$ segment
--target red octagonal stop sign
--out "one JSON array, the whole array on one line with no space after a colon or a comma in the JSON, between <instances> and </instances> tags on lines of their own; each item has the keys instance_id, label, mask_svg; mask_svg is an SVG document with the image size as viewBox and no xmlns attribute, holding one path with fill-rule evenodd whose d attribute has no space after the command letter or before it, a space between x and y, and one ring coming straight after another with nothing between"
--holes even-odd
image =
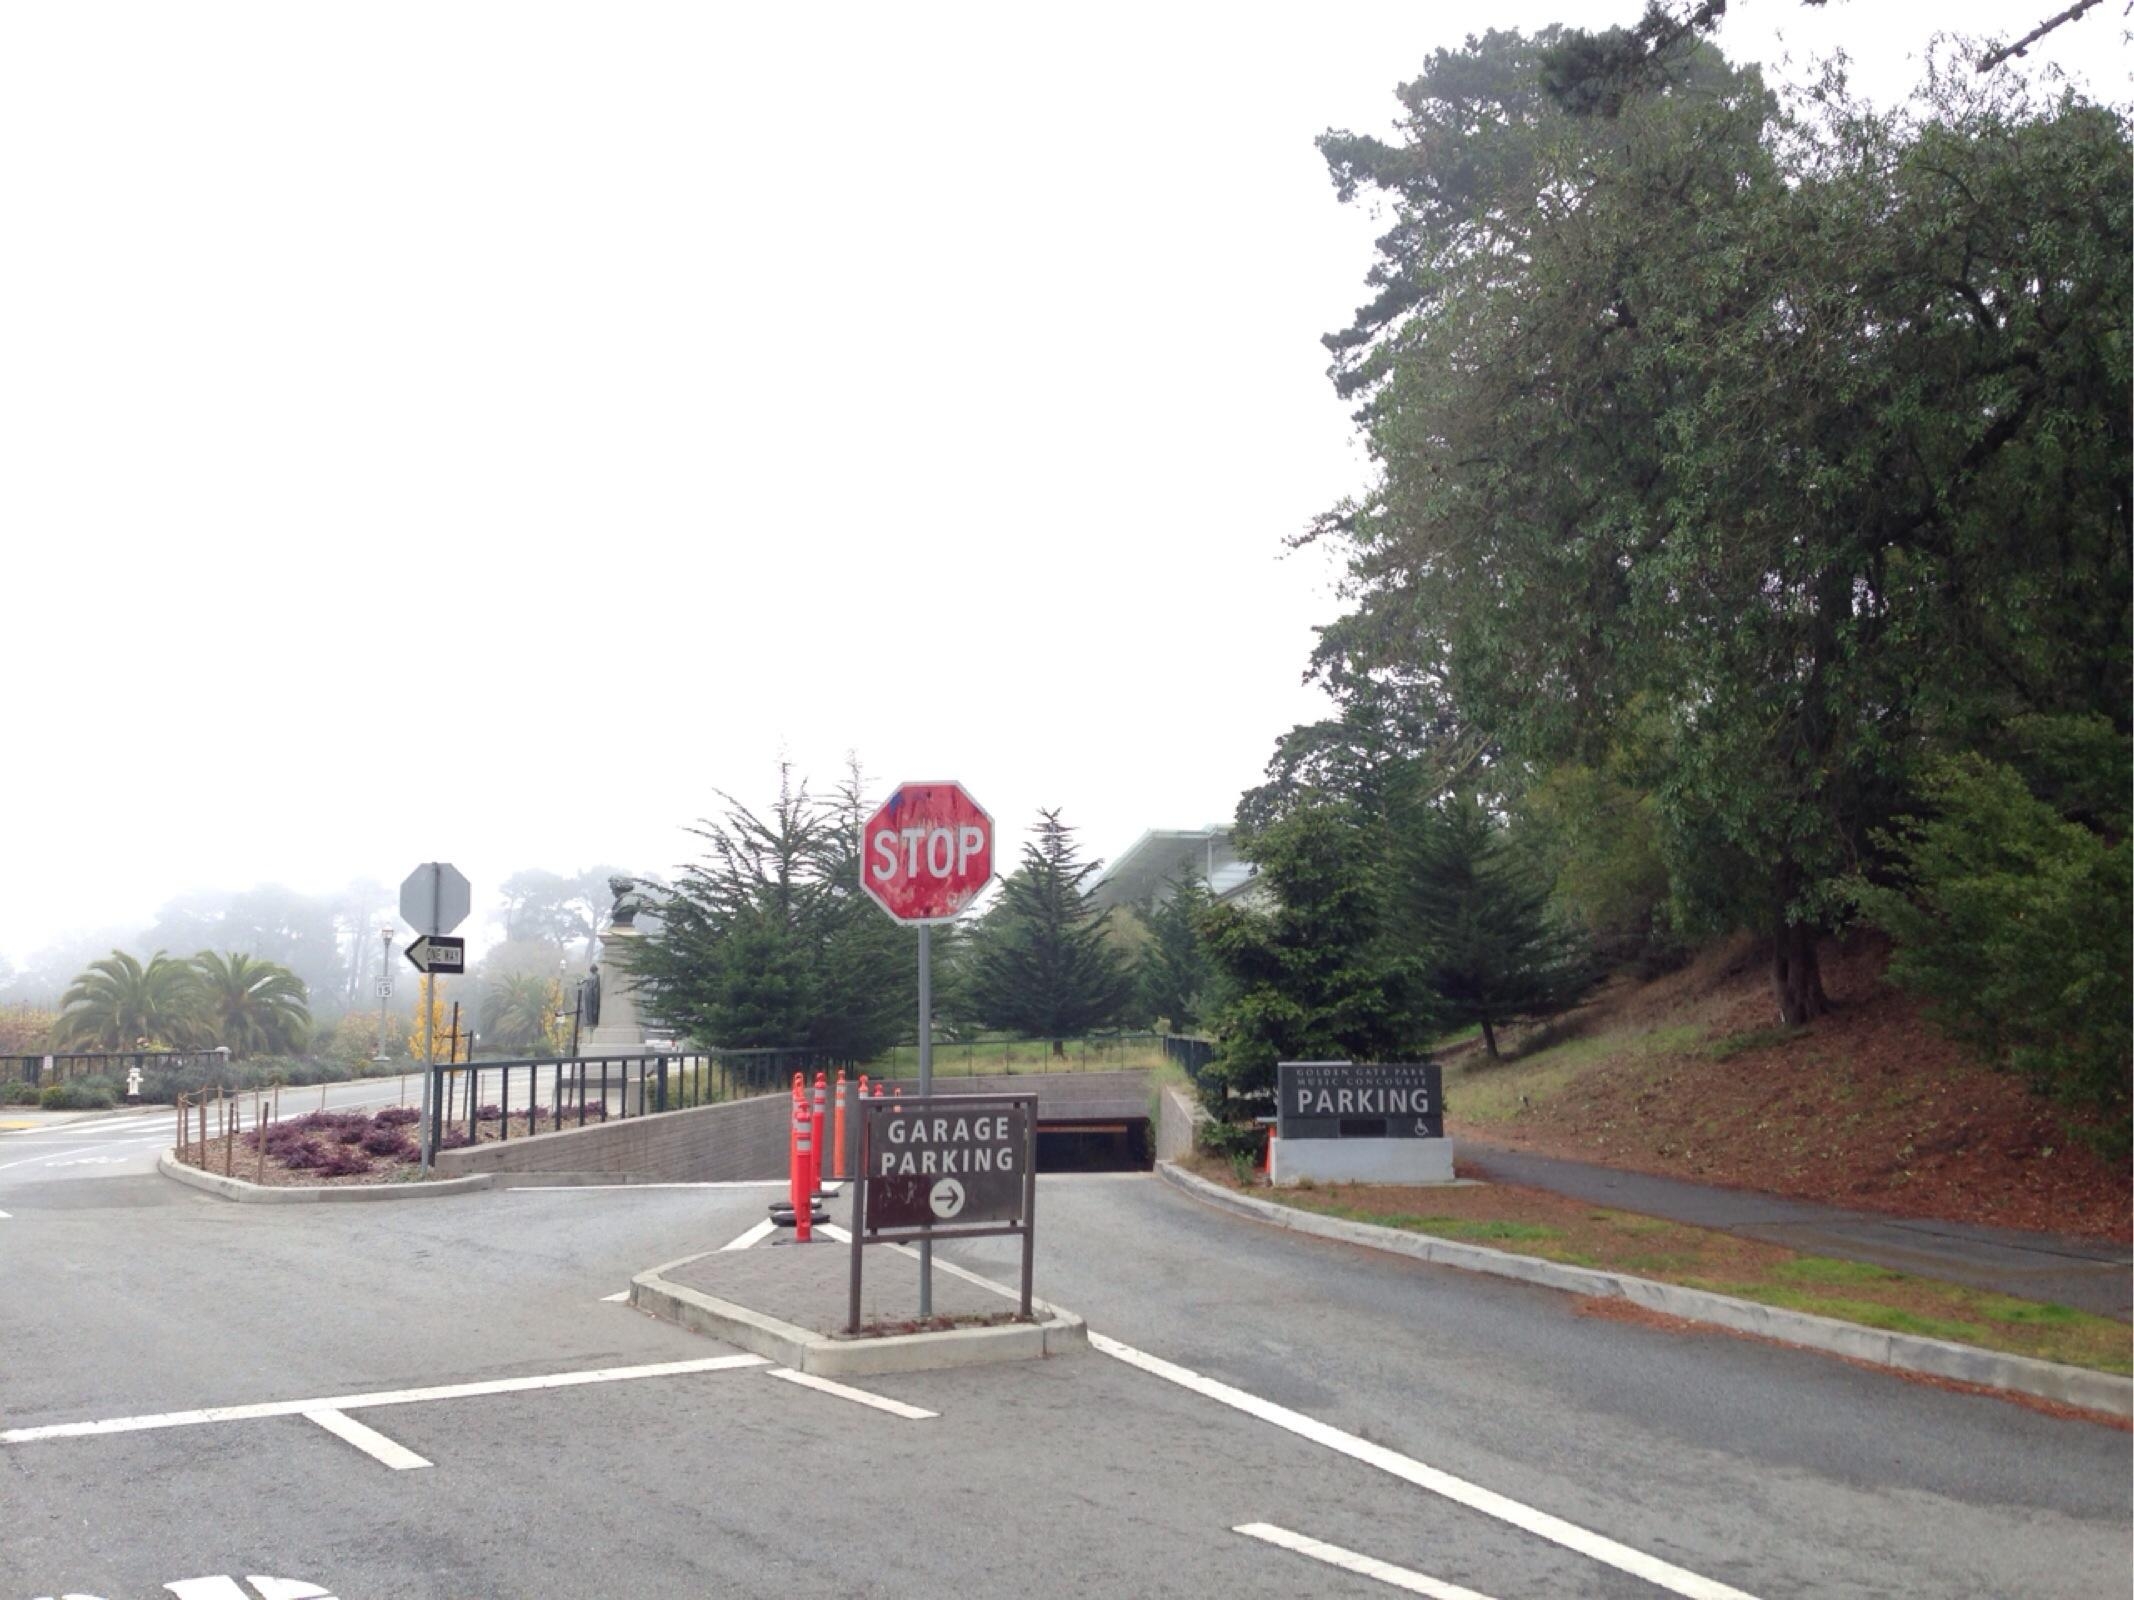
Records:
<instances>
[{"instance_id":1,"label":"red octagonal stop sign","mask_svg":"<svg viewBox=\"0 0 2134 1600\"><path fill-rule=\"evenodd\" d=\"M956 782L903 783L863 826L861 833L861 879L863 888L894 917L907 922L946 922L967 907L993 876L994 825L988 813Z\"/></svg>"}]
</instances>

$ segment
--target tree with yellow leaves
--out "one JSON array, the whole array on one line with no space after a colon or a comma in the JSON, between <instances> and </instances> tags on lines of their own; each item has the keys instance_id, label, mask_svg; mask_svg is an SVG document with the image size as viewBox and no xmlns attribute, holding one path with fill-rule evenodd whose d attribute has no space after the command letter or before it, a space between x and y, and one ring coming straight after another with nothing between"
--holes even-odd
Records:
<instances>
[{"instance_id":1,"label":"tree with yellow leaves","mask_svg":"<svg viewBox=\"0 0 2134 1600\"><path fill-rule=\"evenodd\" d=\"M425 1042L425 1015L429 1019L430 1047L440 1056L448 1055L450 1048L450 1011L442 997L434 974L425 973L422 977L417 1002L409 1024L408 1051L412 1060L424 1060Z\"/></svg>"}]
</instances>

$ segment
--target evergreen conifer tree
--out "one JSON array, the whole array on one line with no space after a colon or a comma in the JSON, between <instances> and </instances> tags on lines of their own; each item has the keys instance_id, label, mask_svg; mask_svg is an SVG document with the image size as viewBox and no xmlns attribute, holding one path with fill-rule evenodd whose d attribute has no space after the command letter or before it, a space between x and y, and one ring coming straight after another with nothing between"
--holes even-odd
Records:
<instances>
[{"instance_id":1,"label":"evergreen conifer tree","mask_svg":"<svg viewBox=\"0 0 2134 1600\"><path fill-rule=\"evenodd\" d=\"M687 868L659 910L658 929L631 943L631 967L652 1014L706 1042L729 1047L808 1046L851 1060L867 1060L888 1048L909 1026L914 1009L915 936L883 915L858 887L858 827L869 809L856 765L829 805L817 800L782 767L778 802L760 815L728 797L725 815L695 830L710 846L706 859Z\"/></svg>"},{"instance_id":2,"label":"evergreen conifer tree","mask_svg":"<svg viewBox=\"0 0 2134 1600\"><path fill-rule=\"evenodd\" d=\"M1204 880L1189 866L1182 878L1171 885L1170 897L1146 911L1143 918L1153 939L1141 955L1137 975L1143 1009L1149 1016L1167 1021L1172 1031L1187 1031L1200 1026L1214 969L1198 922L1213 899Z\"/></svg>"},{"instance_id":3,"label":"evergreen conifer tree","mask_svg":"<svg viewBox=\"0 0 2134 1600\"><path fill-rule=\"evenodd\" d=\"M1110 913L1096 909L1086 883L1102 863L1079 861L1071 828L1061 822L1058 810L1041 810L1018 870L1005 880L1003 899L974 934L970 972L972 1006L986 1025L1052 1041L1054 1056L1064 1056L1064 1039L1113 1022L1130 998L1132 981L1106 937Z\"/></svg>"},{"instance_id":4,"label":"evergreen conifer tree","mask_svg":"<svg viewBox=\"0 0 2134 1600\"><path fill-rule=\"evenodd\" d=\"M1591 970L1573 936L1555 924L1547 910L1547 889L1509 857L1501 830L1472 795L1447 797L1414 813L1396 848L1398 867L1397 909L1420 961L1420 980L1438 996L1445 1025L1479 1024L1490 1058L1499 1059L1496 1026L1524 1018L1550 1015L1568 1008L1592 981Z\"/></svg>"},{"instance_id":5,"label":"evergreen conifer tree","mask_svg":"<svg viewBox=\"0 0 2134 1600\"><path fill-rule=\"evenodd\" d=\"M1434 1022L1405 957L1388 935L1384 863L1379 832L1354 805L1314 799L1252 835L1245 852L1258 867L1266 908L1220 903L1209 907L1199 919L1218 973L1229 992L1213 1018L1218 1050L1200 1090L1213 1111L1228 1118L1259 1107L1273 1093L1279 1061L1346 1059L1367 1062L1397 1060L1426 1041Z\"/></svg>"}]
</instances>

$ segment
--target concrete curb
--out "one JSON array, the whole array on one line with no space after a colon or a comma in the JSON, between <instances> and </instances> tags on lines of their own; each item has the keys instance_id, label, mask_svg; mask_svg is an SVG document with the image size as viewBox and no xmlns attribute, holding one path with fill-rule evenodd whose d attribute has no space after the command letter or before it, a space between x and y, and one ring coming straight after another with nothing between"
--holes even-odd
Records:
<instances>
[{"instance_id":1,"label":"concrete curb","mask_svg":"<svg viewBox=\"0 0 2134 1600\"><path fill-rule=\"evenodd\" d=\"M833 1338L670 1281L663 1275L700 1258L703 1252L643 1272L632 1280L630 1304L635 1308L798 1370L827 1377L868 1376L1026 1360L1087 1347L1087 1330L1081 1319L1056 1307L1042 1306L1047 1319L1041 1322L858 1339Z\"/></svg>"},{"instance_id":2,"label":"concrete curb","mask_svg":"<svg viewBox=\"0 0 2134 1600\"><path fill-rule=\"evenodd\" d=\"M160 1152L156 1168L164 1176L227 1200L256 1204L351 1203L427 1199L482 1191L497 1187L494 1174L486 1174L428 1182L335 1186L265 1186L192 1168L176 1161L171 1151Z\"/></svg>"},{"instance_id":3,"label":"concrete curb","mask_svg":"<svg viewBox=\"0 0 2134 1600\"><path fill-rule=\"evenodd\" d=\"M1880 1366L2028 1395L2121 1418L2134 1416L2134 1379L1916 1335L1889 1332L1835 1319L1623 1274L1567 1265L1417 1233L1330 1217L1231 1191L1165 1161L1157 1169L1170 1184L1215 1208L1292 1231L1403 1255L1431 1263L1530 1283L1573 1294L1627 1300L1650 1310L1689 1321L1755 1335Z\"/></svg>"}]
</instances>

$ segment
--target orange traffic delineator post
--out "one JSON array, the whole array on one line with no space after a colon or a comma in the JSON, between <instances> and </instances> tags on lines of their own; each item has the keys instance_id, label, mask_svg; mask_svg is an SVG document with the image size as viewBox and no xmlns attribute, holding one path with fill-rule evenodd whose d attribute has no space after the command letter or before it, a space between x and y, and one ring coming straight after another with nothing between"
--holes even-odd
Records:
<instances>
[{"instance_id":1,"label":"orange traffic delineator post","mask_svg":"<svg viewBox=\"0 0 2134 1600\"><path fill-rule=\"evenodd\" d=\"M846 1075L844 1069L838 1069L833 1090L834 1118L834 1134L831 1151L831 1175L841 1180L845 1178L846 1126Z\"/></svg>"},{"instance_id":2,"label":"orange traffic delineator post","mask_svg":"<svg viewBox=\"0 0 2134 1600\"><path fill-rule=\"evenodd\" d=\"M814 1131L810 1195L819 1194L823 1188L828 1148L829 1107L827 1079L824 1071L818 1070L813 1088L812 1127Z\"/></svg>"},{"instance_id":3,"label":"orange traffic delineator post","mask_svg":"<svg viewBox=\"0 0 2134 1600\"><path fill-rule=\"evenodd\" d=\"M803 1097L796 1105L794 1117L792 1198L795 1243L811 1242L814 1199L813 1184L815 1158L811 1109Z\"/></svg>"},{"instance_id":4,"label":"orange traffic delineator post","mask_svg":"<svg viewBox=\"0 0 2134 1600\"><path fill-rule=\"evenodd\" d=\"M1276 1128L1271 1124L1268 1129L1261 1168L1263 1174L1272 1184L1272 1163L1277 1134Z\"/></svg>"}]
</instances>

